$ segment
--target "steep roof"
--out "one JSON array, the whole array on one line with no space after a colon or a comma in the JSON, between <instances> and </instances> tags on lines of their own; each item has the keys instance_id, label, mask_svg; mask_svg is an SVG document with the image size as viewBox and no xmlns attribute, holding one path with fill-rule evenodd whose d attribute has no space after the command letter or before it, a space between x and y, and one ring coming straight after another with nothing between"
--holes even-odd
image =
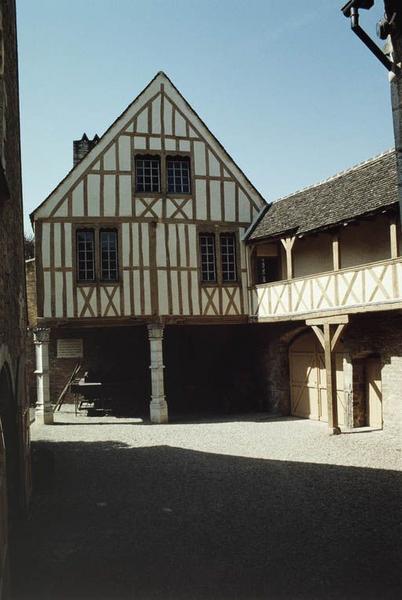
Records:
<instances>
[{"instance_id":1,"label":"steep roof","mask_svg":"<svg viewBox=\"0 0 402 600\"><path fill-rule=\"evenodd\" d=\"M247 239L252 240L268 237L274 237L289 233L302 234L330 227L363 215L377 212L398 202L396 154L394 148L380 155L340 173L327 180L294 193L269 205L261 214L249 231Z\"/></svg>"}]
</instances>

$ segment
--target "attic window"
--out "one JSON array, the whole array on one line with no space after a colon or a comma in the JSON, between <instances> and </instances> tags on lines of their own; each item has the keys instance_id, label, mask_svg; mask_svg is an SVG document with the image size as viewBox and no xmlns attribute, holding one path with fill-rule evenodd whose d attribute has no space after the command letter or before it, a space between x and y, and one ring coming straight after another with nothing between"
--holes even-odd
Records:
<instances>
[{"instance_id":1,"label":"attic window","mask_svg":"<svg viewBox=\"0 0 402 600\"><path fill-rule=\"evenodd\" d=\"M160 161L159 157L153 156L137 156L135 160L136 184L136 192L160 192Z\"/></svg>"},{"instance_id":2,"label":"attic window","mask_svg":"<svg viewBox=\"0 0 402 600\"><path fill-rule=\"evenodd\" d=\"M167 157L167 164L168 188L168 193L190 194L190 162L188 158L178 157Z\"/></svg>"}]
</instances>

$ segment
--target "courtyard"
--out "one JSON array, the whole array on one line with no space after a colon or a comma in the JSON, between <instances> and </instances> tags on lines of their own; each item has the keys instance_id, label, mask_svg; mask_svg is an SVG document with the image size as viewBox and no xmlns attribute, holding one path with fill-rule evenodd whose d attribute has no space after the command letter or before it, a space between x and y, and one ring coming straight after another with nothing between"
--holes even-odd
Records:
<instances>
[{"instance_id":1,"label":"courtyard","mask_svg":"<svg viewBox=\"0 0 402 600\"><path fill-rule=\"evenodd\" d=\"M402 505L402 441L385 432L362 430L337 436L328 437L326 424L293 418L269 418L263 413L193 421L174 421L168 425L150 425L138 419L76 416L69 405L64 407L53 426L32 425L35 490L30 518L14 533L12 560L13 598L22 600L153 599L191 600L206 599L360 599L378 598L394 600L402 596Z\"/></svg>"}]
</instances>

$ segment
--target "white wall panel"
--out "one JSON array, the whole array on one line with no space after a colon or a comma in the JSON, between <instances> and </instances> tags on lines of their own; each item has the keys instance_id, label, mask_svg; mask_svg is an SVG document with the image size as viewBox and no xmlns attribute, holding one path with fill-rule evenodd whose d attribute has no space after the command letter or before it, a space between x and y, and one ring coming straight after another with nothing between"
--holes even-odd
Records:
<instances>
[{"instance_id":1,"label":"white wall panel","mask_svg":"<svg viewBox=\"0 0 402 600\"><path fill-rule=\"evenodd\" d=\"M104 216L115 216L116 212L116 176L105 174L104 177Z\"/></svg>"},{"instance_id":2,"label":"white wall panel","mask_svg":"<svg viewBox=\"0 0 402 600\"><path fill-rule=\"evenodd\" d=\"M131 171L131 137L123 135L119 137L118 143L119 157L119 171Z\"/></svg>"},{"instance_id":3,"label":"white wall panel","mask_svg":"<svg viewBox=\"0 0 402 600\"><path fill-rule=\"evenodd\" d=\"M196 141L194 144L194 167L195 175L206 175L205 147L205 143Z\"/></svg>"},{"instance_id":4,"label":"white wall panel","mask_svg":"<svg viewBox=\"0 0 402 600\"><path fill-rule=\"evenodd\" d=\"M211 180L210 183L211 212L211 220L219 221L222 219L221 202L221 186L220 181L215 180Z\"/></svg>"},{"instance_id":5,"label":"white wall panel","mask_svg":"<svg viewBox=\"0 0 402 600\"><path fill-rule=\"evenodd\" d=\"M132 216L132 200L131 175L119 175L119 205L120 203L119 212L120 216Z\"/></svg>"},{"instance_id":6,"label":"white wall panel","mask_svg":"<svg viewBox=\"0 0 402 600\"><path fill-rule=\"evenodd\" d=\"M61 318L63 317L63 291L64 287L63 282L63 272L56 272L55 275L55 316Z\"/></svg>"},{"instance_id":7,"label":"white wall panel","mask_svg":"<svg viewBox=\"0 0 402 600\"><path fill-rule=\"evenodd\" d=\"M195 186L196 187L195 192L195 205L196 219L203 220L207 219L207 207L206 184L206 180L196 179Z\"/></svg>"},{"instance_id":8,"label":"white wall panel","mask_svg":"<svg viewBox=\"0 0 402 600\"><path fill-rule=\"evenodd\" d=\"M230 221L234 221L236 214L236 205L235 186L235 182L228 182L224 181L224 196L225 216L225 220Z\"/></svg>"},{"instance_id":9,"label":"white wall panel","mask_svg":"<svg viewBox=\"0 0 402 600\"><path fill-rule=\"evenodd\" d=\"M65 250L65 266L68 267L72 267L72 231L71 224L69 223L64 223Z\"/></svg>"},{"instance_id":10,"label":"white wall panel","mask_svg":"<svg viewBox=\"0 0 402 600\"><path fill-rule=\"evenodd\" d=\"M72 272L67 272L66 275L66 301L67 317L70 318L74 316L74 312L73 289L73 276Z\"/></svg>"},{"instance_id":11,"label":"white wall panel","mask_svg":"<svg viewBox=\"0 0 402 600\"><path fill-rule=\"evenodd\" d=\"M112 144L110 148L105 152L104 157L104 169L107 170L116 170L117 165L116 164L116 148L115 144Z\"/></svg>"},{"instance_id":12,"label":"white wall panel","mask_svg":"<svg viewBox=\"0 0 402 600\"><path fill-rule=\"evenodd\" d=\"M74 216L84 216L84 208L83 185L82 180L74 189L72 193L72 211Z\"/></svg>"},{"instance_id":13,"label":"white wall panel","mask_svg":"<svg viewBox=\"0 0 402 600\"><path fill-rule=\"evenodd\" d=\"M54 267L61 267L61 224L59 223L55 223L53 224L54 230Z\"/></svg>"},{"instance_id":14,"label":"white wall panel","mask_svg":"<svg viewBox=\"0 0 402 600\"><path fill-rule=\"evenodd\" d=\"M152 106L152 133L157 134L161 133L161 97L160 95L153 101Z\"/></svg>"},{"instance_id":15,"label":"white wall panel","mask_svg":"<svg viewBox=\"0 0 402 600\"><path fill-rule=\"evenodd\" d=\"M89 174L87 178L88 194L88 216L100 216L100 176L95 174Z\"/></svg>"},{"instance_id":16,"label":"white wall panel","mask_svg":"<svg viewBox=\"0 0 402 600\"><path fill-rule=\"evenodd\" d=\"M121 242L122 248L122 262L123 262L122 266L125 267L130 265L130 223L122 223L122 238Z\"/></svg>"},{"instance_id":17,"label":"white wall panel","mask_svg":"<svg viewBox=\"0 0 402 600\"><path fill-rule=\"evenodd\" d=\"M43 267L50 267L50 223L43 223L42 228L42 263Z\"/></svg>"}]
</instances>

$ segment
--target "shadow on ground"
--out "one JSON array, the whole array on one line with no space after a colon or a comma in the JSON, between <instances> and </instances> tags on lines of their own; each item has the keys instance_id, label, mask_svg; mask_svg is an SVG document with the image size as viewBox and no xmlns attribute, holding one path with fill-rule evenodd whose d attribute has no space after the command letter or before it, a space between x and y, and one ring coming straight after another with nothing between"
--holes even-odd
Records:
<instances>
[{"instance_id":1,"label":"shadow on ground","mask_svg":"<svg viewBox=\"0 0 402 600\"><path fill-rule=\"evenodd\" d=\"M369 599L395 600L402 597L402 529L401 508L402 474L398 472L305 463L273 461L212 454L165 446L133 448L115 442L33 443L44 457L46 477L40 477L40 466L36 465L37 488L30 517L15 534L12 556L13 599L18 600L111 600L276 599L332 600ZM53 469L55 474L52 484L47 476Z\"/></svg>"}]
</instances>

